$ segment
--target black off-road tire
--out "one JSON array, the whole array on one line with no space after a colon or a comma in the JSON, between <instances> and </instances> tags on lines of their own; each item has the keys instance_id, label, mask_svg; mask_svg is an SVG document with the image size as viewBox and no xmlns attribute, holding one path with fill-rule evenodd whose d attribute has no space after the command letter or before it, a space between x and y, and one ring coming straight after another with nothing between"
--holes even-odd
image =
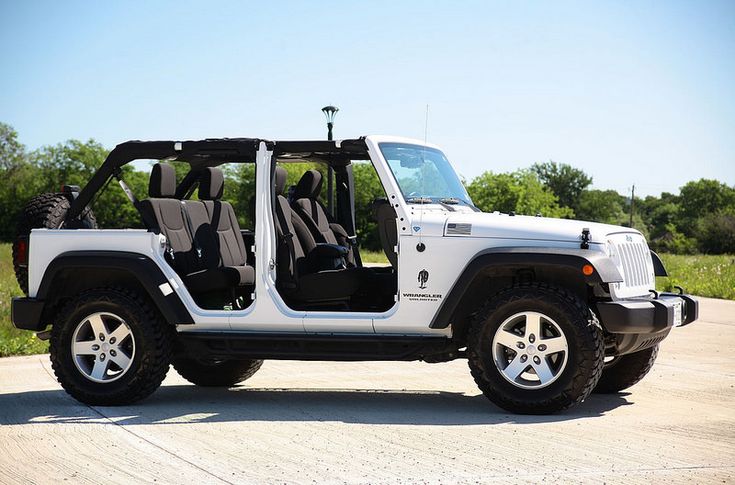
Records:
<instances>
[{"instance_id":1,"label":"black off-road tire","mask_svg":"<svg viewBox=\"0 0 735 485\"><path fill-rule=\"evenodd\" d=\"M597 385L594 390L595 393L616 393L626 389L634 385L644 378L654 365L659 349L659 344L637 352L616 357L604 367L602 375Z\"/></svg>"},{"instance_id":2,"label":"black off-road tire","mask_svg":"<svg viewBox=\"0 0 735 485\"><path fill-rule=\"evenodd\" d=\"M503 409L520 414L549 414L574 406L588 397L599 380L604 364L604 344L602 330L595 316L586 304L577 297L563 289L540 283L513 286L494 295L473 317L468 334L468 360L471 373L481 391L491 401ZM552 318L561 327L568 344L568 359L564 369L555 380L545 387L537 389L523 389L512 384L501 375L492 356L492 341L496 331L506 319L519 312L539 312Z\"/></svg>"},{"instance_id":3,"label":"black off-road tire","mask_svg":"<svg viewBox=\"0 0 735 485\"><path fill-rule=\"evenodd\" d=\"M28 236L33 228L41 228L56 229L60 228L70 207L70 203L67 195L60 193L45 193L32 198L26 205L20 214L16 228L16 236ZM16 264L17 259L18 243L17 238L13 245L13 259L16 278L23 292L28 295L28 267L21 267ZM75 228L85 228L92 229L97 228L96 218L91 210L85 210L84 216Z\"/></svg>"},{"instance_id":4,"label":"black off-road tire","mask_svg":"<svg viewBox=\"0 0 735 485\"><path fill-rule=\"evenodd\" d=\"M204 387L231 387L252 377L262 366L264 360L236 360L214 361L208 362L190 358L175 358L173 362L174 369L186 380L196 385Z\"/></svg>"},{"instance_id":5,"label":"black off-road tire","mask_svg":"<svg viewBox=\"0 0 735 485\"><path fill-rule=\"evenodd\" d=\"M74 398L88 405L112 406L129 404L147 397L157 389L167 374L171 361L175 330L162 319L145 298L133 291L121 288L98 288L84 291L65 305L52 327L50 346L51 363L55 374L62 387ZM135 340L135 353L129 370L117 380L107 383L93 382L83 375L73 361L71 342L76 326L87 317L98 312L108 312L120 316L129 327Z\"/></svg>"}]
</instances>

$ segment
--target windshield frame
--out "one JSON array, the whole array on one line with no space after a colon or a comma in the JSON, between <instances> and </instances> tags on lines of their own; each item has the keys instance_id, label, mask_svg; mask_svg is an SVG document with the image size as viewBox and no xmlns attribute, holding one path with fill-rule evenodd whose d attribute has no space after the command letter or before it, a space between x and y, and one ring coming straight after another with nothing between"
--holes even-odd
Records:
<instances>
[{"instance_id":1,"label":"windshield frame","mask_svg":"<svg viewBox=\"0 0 735 485\"><path fill-rule=\"evenodd\" d=\"M405 203L411 205L435 204L444 206L452 199L456 200L455 204L475 207L461 179L444 153L440 149L430 146L400 141L380 141L377 145L380 154L385 161L388 171ZM442 166L431 160L438 176L442 178L449 192L455 192L445 195L425 194L421 193L416 195L406 194L392 165L384 150L392 147L418 150L431 153L439 156ZM456 193L457 188L460 189L460 193Z\"/></svg>"}]
</instances>

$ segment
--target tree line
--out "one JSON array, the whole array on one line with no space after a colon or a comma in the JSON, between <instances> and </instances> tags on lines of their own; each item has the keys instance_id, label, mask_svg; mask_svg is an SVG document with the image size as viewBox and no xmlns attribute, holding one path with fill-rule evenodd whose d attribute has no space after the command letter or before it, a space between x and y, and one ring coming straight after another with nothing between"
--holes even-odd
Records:
<instances>
[{"instance_id":1,"label":"tree line","mask_svg":"<svg viewBox=\"0 0 735 485\"><path fill-rule=\"evenodd\" d=\"M613 190L590 189L593 180L588 174L567 164L550 162L532 164L529 168L507 173L486 172L464 183L473 201L483 211L582 219L626 226L630 224L631 199ZM677 194L664 192L659 196L636 197L633 201L633 226L647 237L652 248L658 251L682 254L702 252L715 254L735 253L735 188L715 180L702 179L685 184ZM62 184L83 186L105 159L109 150L94 140L85 141L72 140L30 151L19 142L17 132L9 125L0 122L0 241L11 241L15 234L15 225L18 215L26 201L40 193L58 191ZM356 193L356 227L361 244L368 249L379 250L381 246L371 212L371 200L386 196L370 163L355 163L354 170ZM232 203L243 227L253 227L250 199L255 191L255 167L251 164L224 166L226 179L224 199ZM101 192L92 206L101 228L142 227L140 217L118 186L112 186ZM130 164L122 168L122 177L140 199L147 195L148 173ZM309 168L324 169L312 164L285 164L289 174L288 185L295 184L302 173ZM186 164L174 163L180 178L186 171Z\"/></svg>"}]
</instances>

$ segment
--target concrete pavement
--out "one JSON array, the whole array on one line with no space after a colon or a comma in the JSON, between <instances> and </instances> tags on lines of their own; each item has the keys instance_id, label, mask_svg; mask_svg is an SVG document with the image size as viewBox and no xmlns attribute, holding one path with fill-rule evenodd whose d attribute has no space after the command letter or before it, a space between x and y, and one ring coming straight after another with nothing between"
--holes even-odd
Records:
<instances>
[{"instance_id":1,"label":"concrete pavement","mask_svg":"<svg viewBox=\"0 0 735 485\"><path fill-rule=\"evenodd\" d=\"M53 377L47 355L0 359L0 483L158 483L281 483L328 482L377 483L538 482L691 483L735 481L735 302L703 299L701 321L677 331L663 343L658 362L649 376L627 392L611 396L594 395L575 409L553 416L514 416L496 407L478 393L464 360L441 364L395 363L269 362L246 384L229 390L205 389L190 385L171 371L163 386L151 398L132 406L112 408L83 406L64 393Z\"/></svg>"}]
</instances>

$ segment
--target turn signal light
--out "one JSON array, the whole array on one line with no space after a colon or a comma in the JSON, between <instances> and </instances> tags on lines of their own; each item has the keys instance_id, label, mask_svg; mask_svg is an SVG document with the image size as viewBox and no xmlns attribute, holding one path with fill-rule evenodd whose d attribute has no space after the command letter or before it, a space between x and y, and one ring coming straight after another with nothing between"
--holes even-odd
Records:
<instances>
[{"instance_id":1,"label":"turn signal light","mask_svg":"<svg viewBox=\"0 0 735 485\"><path fill-rule=\"evenodd\" d=\"M584 264L582 268L582 273L586 276L590 276L594 273L594 269L592 265L588 264Z\"/></svg>"}]
</instances>

